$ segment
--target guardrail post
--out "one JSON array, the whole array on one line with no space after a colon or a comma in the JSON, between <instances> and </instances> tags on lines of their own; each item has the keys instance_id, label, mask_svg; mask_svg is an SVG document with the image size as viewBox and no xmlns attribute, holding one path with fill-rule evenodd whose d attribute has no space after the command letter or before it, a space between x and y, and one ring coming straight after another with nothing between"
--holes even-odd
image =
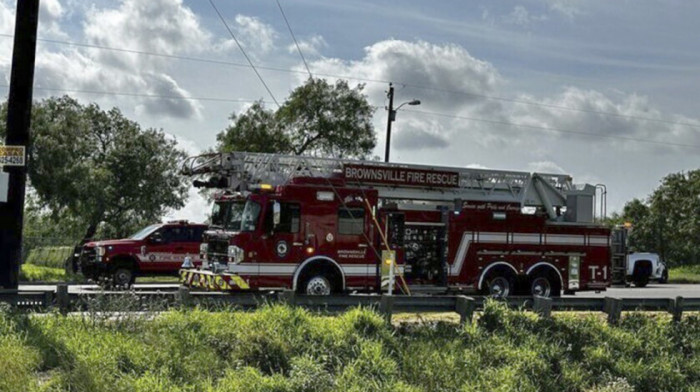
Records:
<instances>
[{"instance_id":1,"label":"guardrail post","mask_svg":"<svg viewBox=\"0 0 700 392\"><path fill-rule=\"evenodd\" d=\"M683 309L684 305L684 298L681 296L677 296L674 302L672 313L674 323L675 322L680 322L682 318Z\"/></svg>"},{"instance_id":2,"label":"guardrail post","mask_svg":"<svg viewBox=\"0 0 700 392\"><path fill-rule=\"evenodd\" d=\"M379 312L384 316L385 320L388 324L391 324L392 314L393 312L394 296L382 295L380 301Z\"/></svg>"},{"instance_id":3,"label":"guardrail post","mask_svg":"<svg viewBox=\"0 0 700 392\"><path fill-rule=\"evenodd\" d=\"M551 317L552 304L552 300L553 299L539 296L534 296L533 311L538 314L542 317L547 318Z\"/></svg>"},{"instance_id":4,"label":"guardrail post","mask_svg":"<svg viewBox=\"0 0 700 392\"><path fill-rule=\"evenodd\" d=\"M192 301L192 296L189 288L184 286L180 286L178 290L178 294L177 297L178 301L181 306L186 307L192 306L193 300Z\"/></svg>"},{"instance_id":5,"label":"guardrail post","mask_svg":"<svg viewBox=\"0 0 700 392\"><path fill-rule=\"evenodd\" d=\"M621 317L622 307L622 301L620 298L606 297L605 296L604 311L608 316L608 324L614 325L618 323Z\"/></svg>"},{"instance_id":6,"label":"guardrail post","mask_svg":"<svg viewBox=\"0 0 700 392\"><path fill-rule=\"evenodd\" d=\"M460 295L456 297L456 302L455 311L459 314L460 318L460 324L464 325L468 323L471 323L474 311L476 308L476 303L473 298Z\"/></svg>"},{"instance_id":7,"label":"guardrail post","mask_svg":"<svg viewBox=\"0 0 700 392\"><path fill-rule=\"evenodd\" d=\"M65 315L69 312L70 308L70 299L68 291L68 285L64 284L58 284L57 286L56 293L57 303L59 310L61 314Z\"/></svg>"},{"instance_id":8,"label":"guardrail post","mask_svg":"<svg viewBox=\"0 0 700 392\"><path fill-rule=\"evenodd\" d=\"M294 306L296 304L295 291L293 290L285 290L278 293L278 297L279 301L290 306Z\"/></svg>"}]
</instances>

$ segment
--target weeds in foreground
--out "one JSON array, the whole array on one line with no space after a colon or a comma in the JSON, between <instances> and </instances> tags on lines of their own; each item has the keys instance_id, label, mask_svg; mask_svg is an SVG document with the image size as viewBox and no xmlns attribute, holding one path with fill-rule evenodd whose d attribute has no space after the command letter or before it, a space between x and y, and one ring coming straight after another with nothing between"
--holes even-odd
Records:
<instances>
[{"instance_id":1,"label":"weeds in foreground","mask_svg":"<svg viewBox=\"0 0 700 392\"><path fill-rule=\"evenodd\" d=\"M609 326L598 318L563 315L544 320L531 313L509 310L502 304L491 302L474 322L462 327L454 323L430 322L389 326L372 310L355 309L337 316L313 314L302 309L271 305L250 313L231 309L158 311L158 303L145 304L136 296L127 304L100 299L88 304L86 313L70 316L13 314L8 309L0 310L0 391L387 391L581 391L592 392L693 391L700 387L700 318L687 316L681 323L671 323L668 318L629 313L616 328ZM113 312L116 306L130 306L141 311L134 313Z\"/></svg>"}]
</instances>

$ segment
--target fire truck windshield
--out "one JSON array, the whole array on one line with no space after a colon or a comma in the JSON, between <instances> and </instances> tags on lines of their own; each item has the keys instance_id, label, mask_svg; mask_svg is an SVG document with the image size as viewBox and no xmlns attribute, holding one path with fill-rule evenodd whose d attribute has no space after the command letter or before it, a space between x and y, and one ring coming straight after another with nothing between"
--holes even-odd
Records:
<instances>
[{"instance_id":1,"label":"fire truck windshield","mask_svg":"<svg viewBox=\"0 0 700 392\"><path fill-rule=\"evenodd\" d=\"M214 204L212 214L212 225L224 228L225 230L234 231L240 231L241 227L241 223L244 206L244 200L238 201L219 201Z\"/></svg>"},{"instance_id":2,"label":"fire truck windshield","mask_svg":"<svg viewBox=\"0 0 700 392\"><path fill-rule=\"evenodd\" d=\"M241 224L241 231L248 232L256 230L257 223L261 208L260 204L251 200L247 200L243 212Z\"/></svg>"}]
</instances>

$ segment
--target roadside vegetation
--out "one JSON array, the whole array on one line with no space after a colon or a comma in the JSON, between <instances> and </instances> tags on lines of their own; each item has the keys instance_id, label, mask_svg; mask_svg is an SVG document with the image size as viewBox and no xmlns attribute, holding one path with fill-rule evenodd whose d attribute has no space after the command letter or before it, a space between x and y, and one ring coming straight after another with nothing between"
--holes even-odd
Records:
<instances>
[{"instance_id":1,"label":"roadside vegetation","mask_svg":"<svg viewBox=\"0 0 700 392\"><path fill-rule=\"evenodd\" d=\"M254 312L189 310L163 312L151 317L109 316L94 311L82 316L26 316L0 311L0 391L392 391L688 391L700 389L700 317L691 316L676 324L661 316L628 314L617 327L609 326L597 316L558 315L553 319L540 319L535 314L509 310L493 301L473 323L462 328L455 323L431 322L388 326L373 310L355 309L338 316L319 315L297 308L269 306Z\"/></svg>"},{"instance_id":2,"label":"roadside vegetation","mask_svg":"<svg viewBox=\"0 0 700 392\"><path fill-rule=\"evenodd\" d=\"M688 265L682 266L674 267L669 270L669 283L683 283L700 284L700 265Z\"/></svg>"}]
</instances>

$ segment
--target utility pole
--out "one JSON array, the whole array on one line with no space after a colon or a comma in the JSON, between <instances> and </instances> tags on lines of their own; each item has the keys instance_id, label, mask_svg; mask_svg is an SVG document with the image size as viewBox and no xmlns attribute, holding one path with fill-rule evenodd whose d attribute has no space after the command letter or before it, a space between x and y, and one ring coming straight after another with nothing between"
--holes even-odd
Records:
<instances>
[{"instance_id":1,"label":"utility pole","mask_svg":"<svg viewBox=\"0 0 700 392\"><path fill-rule=\"evenodd\" d=\"M39 12L39 0L17 0L12 66L8 105L6 145L25 146L25 153L30 141L29 132L31 116L32 95L36 49L37 31ZM7 203L0 203L0 288L17 290L18 286L18 279L21 256L24 203L27 170L25 157L25 165L13 167L6 166L3 170L9 174L9 185Z\"/></svg>"},{"instance_id":2,"label":"utility pole","mask_svg":"<svg viewBox=\"0 0 700 392\"><path fill-rule=\"evenodd\" d=\"M389 100L388 113L387 132L385 148L385 162L389 162L390 151L391 129L392 123L395 119L395 111L393 110L394 88L391 82L389 85L389 90L387 96Z\"/></svg>"}]
</instances>

